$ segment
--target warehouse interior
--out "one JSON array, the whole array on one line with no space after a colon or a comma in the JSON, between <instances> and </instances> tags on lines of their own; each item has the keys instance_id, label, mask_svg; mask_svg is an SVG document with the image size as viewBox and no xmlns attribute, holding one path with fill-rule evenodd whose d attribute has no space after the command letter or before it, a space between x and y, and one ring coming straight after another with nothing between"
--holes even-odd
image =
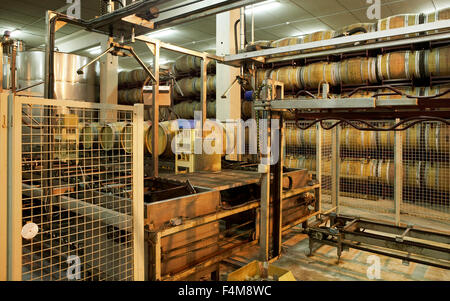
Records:
<instances>
[{"instance_id":1,"label":"warehouse interior","mask_svg":"<svg viewBox=\"0 0 450 301\"><path fill-rule=\"evenodd\" d=\"M369 280L406 281L450 280L450 1L446 0L212 0L82 0L0 1L0 271L0 280L51 281L338 281Z\"/></svg>"}]
</instances>

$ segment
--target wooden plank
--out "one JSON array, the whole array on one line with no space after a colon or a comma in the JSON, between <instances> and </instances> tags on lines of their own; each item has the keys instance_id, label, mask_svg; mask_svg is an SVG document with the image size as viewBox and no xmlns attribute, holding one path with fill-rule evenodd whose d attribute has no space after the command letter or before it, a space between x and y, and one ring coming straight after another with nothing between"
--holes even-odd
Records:
<instances>
[{"instance_id":1,"label":"wooden plank","mask_svg":"<svg viewBox=\"0 0 450 301\"><path fill-rule=\"evenodd\" d=\"M7 93L0 93L0 281L7 281L7 127L6 123L7 117ZM1 88L1 80L0 82L0 90ZM0 46L0 52L2 51Z\"/></svg>"},{"instance_id":2,"label":"wooden plank","mask_svg":"<svg viewBox=\"0 0 450 301\"><path fill-rule=\"evenodd\" d=\"M134 281L141 281L145 279L145 261L144 228L144 194L143 190L144 186L144 143L142 133L144 130L143 122L144 116L144 106L141 104L134 105L135 111L133 115L133 192L133 227L134 275Z\"/></svg>"},{"instance_id":3,"label":"wooden plank","mask_svg":"<svg viewBox=\"0 0 450 301\"><path fill-rule=\"evenodd\" d=\"M190 219L215 212L220 204L220 193L217 191L211 191L163 201L145 204L146 215L145 224L149 226L151 230L160 229L173 218L182 217L185 219Z\"/></svg>"}]
</instances>

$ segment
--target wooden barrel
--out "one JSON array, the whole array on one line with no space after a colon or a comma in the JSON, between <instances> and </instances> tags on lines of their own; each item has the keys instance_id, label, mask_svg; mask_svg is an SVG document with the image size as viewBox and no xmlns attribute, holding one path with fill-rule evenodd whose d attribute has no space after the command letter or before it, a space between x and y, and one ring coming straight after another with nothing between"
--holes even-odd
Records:
<instances>
[{"instance_id":1,"label":"wooden barrel","mask_svg":"<svg viewBox=\"0 0 450 301\"><path fill-rule=\"evenodd\" d=\"M450 169L448 163L434 162L425 162L425 184L427 188L439 191L446 192L450 192Z\"/></svg>"},{"instance_id":2,"label":"wooden barrel","mask_svg":"<svg viewBox=\"0 0 450 301\"><path fill-rule=\"evenodd\" d=\"M285 143L287 146L306 147L315 147L316 145L316 129L313 127L310 128L305 130L302 130L296 127L291 127L293 128L287 128L285 131Z\"/></svg>"},{"instance_id":3,"label":"wooden barrel","mask_svg":"<svg viewBox=\"0 0 450 301\"><path fill-rule=\"evenodd\" d=\"M208 95L215 94L216 90L216 76L214 75L212 76L207 76L206 87L207 85L207 93ZM194 90L196 96L201 95L201 86L202 82L201 78L197 77L198 78L194 78L193 86Z\"/></svg>"},{"instance_id":4,"label":"wooden barrel","mask_svg":"<svg viewBox=\"0 0 450 301\"><path fill-rule=\"evenodd\" d=\"M270 46L274 48L289 46L294 45L301 43L301 39L298 37L288 37L284 38L271 42ZM298 53L299 52L294 51L290 51L292 52L289 52L273 55L273 57L278 57L290 55L294 55Z\"/></svg>"},{"instance_id":5,"label":"wooden barrel","mask_svg":"<svg viewBox=\"0 0 450 301\"><path fill-rule=\"evenodd\" d=\"M258 86L262 85L263 81L266 79L270 78L270 75L272 70L270 69L260 69L262 70L257 70L256 75L256 85Z\"/></svg>"},{"instance_id":6,"label":"wooden barrel","mask_svg":"<svg viewBox=\"0 0 450 301\"><path fill-rule=\"evenodd\" d=\"M404 178L403 182L405 186L415 188L421 188L422 186L422 177L423 172L422 170L424 167L424 162L420 161L409 161L404 164L403 177Z\"/></svg>"},{"instance_id":7,"label":"wooden barrel","mask_svg":"<svg viewBox=\"0 0 450 301\"><path fill-rule=\"evenodd\" d=\"M277 81L284 83L284 89L287 90L293 90L302 89L303 85L301 81L301 75L302 67L297 67L287 66L289 67L284 67L273 70L270 75L270 78Z\"/></svg>"},{"instance_id":8,"label":"wooden barrel","mask_svg":"<svg viewBox=\"0 0 450 301\"><path fill-rule=\"evenodd\" d=\"M298 169L305 169L311 171L315 171L316 169L316 161L315 157L309 156L286 156L284 162L285 166L289 168Z\"/></svg>"},{"instance_id":9,"label":"wooden barrel","mask_svg":"<svg viewBox=\"0 0 450 301\"><path fill-rule=\"evenodd\" d=\"M175 70L175 73L180 73L193 72L199 69L200 69L201 63L200 59L197 59L196 57L188 55L184 55L176 59L174 66Z\"/></svg>"},{"instance_id":10,"label":"wooden barrel","mask_svg":"<svg viewBox=\"0 0 450 301\"><path fill-rule=\"evenodd\" d=\"M216 101L208 101L207 104L207 118L216 118Z\"/></svg>"},{"instance_id":11,"label":"wooden barrel","mask_svg":"<svg viewBox=\"0 0 450 301\"><path fill-rule=\"evenodd\" d=\"M424 56L425 74L427 77L432 76L446 76L450 75L450 46L446 46L444 47L436 48L432 50L426 50Z\"/></svg>"},{"instance_id":12,"label":"wooden barrel","mask_svg":"<svg viewBox=\"0 0 450 301\"><path fill-rule=\"evenodd\" d=\"M128 71L122 71L118 73L118 84L121 85L126 84L128 80Z\"/></svg>"},{"instance_id":13,"label":"wooden barrel","mask_svg":"<svg viewBox=\"0 0 450 301\"><path fill-rule=\"evenodd\" d=\"M394 167L395 169L394 163L388 160L378 160L377 165L377 177L381 182L386 184L391 185L394 183L394 171L395 173Z\"/></svg>"},{"instance_id":14,"label":"wooden barrel","mask_svg":"<svg viewBox=\"0 0 450 301\"><path fill-rule=\"evenodd\" d=\"M80 129L80 138L79 140L81 144L82 144L84 149L89 149L93 148L95 144L98 140L98 134L101 128L100 124L98 123L82 123Z\"/></svg>"},{"instance_id":15,"label":"wooden barrel","mask_svg":"<svg viewBox=\"0 0 450 301\"><path fill-rule=\"evenodd\" d=\"M343 177L355 177L364 176L360 173L362 173L363 160L357 160L345 159L341 161L340 171L340 175Z\"/></svg>"},{"instance_id":16,"label":"wooden barrel","mask_svg":"<svg viewBox=\"0 0 450 301\"><path fill-rule=\"evenodd\" d=\"M392 131L378 131L377 133L376 131L377 138L376 136L378 147L382 149L391 149L394 147L395 137L394 132Z\"/></svg>"},{"instance_id":17,"label":"wooden barrel","mask_svg":"<svg viewBox=\"0 0 450 301\"><path fill-rule=\"evenodd\" d=\"M338 30L335 35L336 37L341 36L348 36L353 31L357 31L353 34L359 34L373 32L375 31L375 24L373 23L356 23L346 26L345 26Z\"/></svg>"},{"instance_id":18,"label":"wooden barrel","mask_svg":"<svg viewBox=\"0 0 450 301\"><path fill-rule=\"evenodd\" d=\"M377 60L378 70L378 75L381 80L402 79L406 79L421 78L420 65L421 51L403 51L399 52L394 52L378 56Z\"/></svg>"},{"instance_id":19,"label":"wooden barrel","mask_svg":"<svg viewBox=\"0 0 450 301\"><path fill-rule=\"evenodd\" d=\"M195 83L196 85L197 78L183 78L179 80L178 79L177 83L182 92L184 97L192 97L197 95L198 93L196 90ZM181 94L179 94L178 89L174 89L176 97L177 96L181 96Z\"/></svg>"},{"instance_id":20,"label":"wooden barrel","mask_svg":"<svg viewBox=\"0 0 450 301\"><path fill-rule=\"evenodd\" d=\"M422 148L421 141L422 124L417 124L405 130L402 136L402 145L406 146L409 148L413 149L417 149Z\"/></svg>"},{"instance_id":21,"label":"wooden barrel","mask_svg":"<svg viewBox=\"0 0 450 301\"><path fill-rule=\"evenodd\" d=\"M319 88L319 83L326 82L331 86L335 86L340 82L338 63L328 63L320 62L318 63L311 64L303 68L301 72L302 74L302 80L304 87L311 88Z\"/></svg>"},{"instance_id":22,"label":"wooden barrel","mask_svg":"<svg viewBox=\"0 0 450 301\"><path fill-rule=\"evenodd\" d=\"M173 66L173 70L175 74L190 73L198 71L201 69L201 59L198 57L196 57L188 55L183 55L176 59L174 64ZM211 59L208 63L207 67L210 71L215 69L216 61ZM208 50L204 51L211 54L215 54L215 50L208 49Z\"/></svg>"},{"instance_id":23,"label":"wooden barrel","mask_svg":"<svg viewBox=\"0 0 450 301\"><path fill-rule=\"evenodd\" d=\"M341 129L340 143L341 147L350 149L354 149L356 148L361 149L376 148L376 131L361 131L356 129L352 127L347 127Z\"/></svg>"},{"instance_id":24,"label":"wooden barrel","mask_svg":"<svg viewBox=\"0 0 450 301\"><path fill-rule=\"evenodd\" d=\"M301 43L305 44L306 43L314 42L319 41L331 39L336 35L335 31L319 31L307 35L302 38ZM328 46L324 47L319 47L312 49L308 49L302 51L306 53L313 51L317 51L331 49L334 47L332 46Z\"/></svg>"},{"instance_id":25,"label":"wooden barrel","mask_svg":"<svg viewBox=\"0 0 450 301\"><path fill-rule=\"evenodd\" d=\"M339 68L339 75L341 80L343 84L364 84L367 82L371 83L375 83L379 80L377 79L376 66L377 58L351 58L353 59L344 60L338 64Z\"/></svg>"},{"instance_id":26,"label":"wooden barrel","mask_svg":"<svg viewBox=\"0 0 450 301\"><path fill-rule=\"evenodd\" d=\"M450 168L448 163L438 162L425 162L425 184L427 188L443 192L450 192Z\"/></svg>"},{"instance_id":27,"label":"wooden barrel","mask_svg":"<svg viewBox=\"0 0 450 301\"><path fill-rule=\"evenodd\" d=\"M125 122L115 122L113 123L109 123L105 125L100 129L99 138L100 144L103 150L107 151L111 150L115 150L120 148L120 134L123 128L126 124Z\"/></svg>"},{"instance_id":28,"label":"wooden barrel","mask_svg":"<svg viewBox=\"0 0 450 301\"><path fill-rule=\"evenodd\" d=\"M173 157L174 155L172 151L172 141L175 136L177 127L176 121L165 121L159 123L158 134L158 156L169 157ZM150 125L147 131L145 142L148 152L152 155L152 141L153 134L152 125Z\"/></svg>"},{"instance_id":29,"label":"wooden barrel","mask_svg":"<svg viewBox=\"0 0 450 301\"><path fill-rule=\"evenodd\" d=\"M442 123L426 123L422 125L424 129L425 148L429 151L446 154L448 154L450 150L450 126Z\"/></svg>"},{"instance_id":30,"label":"wooden barrel","mask_svg":"<svg viewBox=\"0 0 450 301\"><path fill-rule=\"evenodd\" d=\"M123 150L127 153L132 153L133 149L133 124L131 123L126 123L121 132L120 137L120 143ZM151 124L151 121L144 121L143 124L144 129L143 134L144 141L146 140L146 138L147 132ZM147 148L144 142L144 154L145 153L147 152Z\"/></svg>"},{"instance_id":31,"label":"wooden barrel","mask_svg":"<svg viewBox=\"0 0 450 301\"><path fill-rule=\"evenodd\" d=\"M377 31L389 30L390 29L402 28L419 24L420 18L420 14L403 14L399 15L392 16L384 19L379 20L377 24ZM395 36L381 39L379 40L392 40L402 38L402 36ZM404 35L404 37L409 37L414 35Z\"/></svg>"},{"instance_id":32,"label":"wooden barrel","mask_svg":"<svg viewBox=\"0 0 450 301\"><path fill-rule=\"evenodd\" d=\"M442 20L446 20L450 19L450 7L430 13L426 15L426 23L430 23ZM433 32L427 32L427 34L442 32L445 30L436 30Z\"/></svg>"}]
</instances>

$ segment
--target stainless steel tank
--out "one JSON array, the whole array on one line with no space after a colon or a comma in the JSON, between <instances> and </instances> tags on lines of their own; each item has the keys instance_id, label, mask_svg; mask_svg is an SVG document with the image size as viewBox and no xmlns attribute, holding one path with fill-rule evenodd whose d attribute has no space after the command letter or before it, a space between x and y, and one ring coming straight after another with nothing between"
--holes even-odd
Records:
<instances>
[{"instance_id":1,"label":"stainless steel tank","mask_svg":"<svg viewBox=\"0 0 450 301\"><path fill-rule=\"evenodd\" d=\"M55 80L55 99L74 100L95 101L96 97L95 88L96 74L95 63L84 69L84 74L78 75L76 72L79 68L88 63L91 59L86 57L67 53L55 52L55 66L54 70ZM17 67L18 89L26 87L45 80L45 51L25 51L18 53L17 60ZM26 90L27 92L31 92L36 96L44 97L44 84L42 84Z\"/></svg>"}]
</instances>

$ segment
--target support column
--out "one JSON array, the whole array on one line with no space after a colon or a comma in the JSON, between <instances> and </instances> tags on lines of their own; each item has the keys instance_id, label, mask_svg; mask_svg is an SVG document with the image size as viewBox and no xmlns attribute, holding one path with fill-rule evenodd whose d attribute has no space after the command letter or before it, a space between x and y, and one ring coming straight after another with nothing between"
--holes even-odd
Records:
<instances>
[{"instance_id":1,"label":"support column","mask_svg":"<svg viewBox=\"0 0 450 301\"><path fill-rule=\"evenodd\" d=\"M400 215L401 211L402 194L403 182L403 166L402 143L402 139L403 131L395 131L394 134L394 171L395 175L394 176L394 190L395 212L395 222L398 227L401 221ZM400 122L400 119L396 119L396 123Z\"/></svg>"},{"instance_id":2,"label":"support column","mask_svg":"<svg viewBox=\"0 0 450 301\"><path fill-rule=\"evenodd\" d=\"M340 183L340 160L341 162L340 155L340 133L341 129L340 124L332 129L332 155L331 178L331 195L332 207L336 207L336 213L339 214L339 205Z\"/></svg>"},{"instance_id":3,"label":"support column","mask_svg":"<svg viewBox=\"0 0 450 301\"><path fill-rule=\"evenodd\" d=\"M216 119L220 121L233 120L239 120L241 117L241 88L239 84L235 83L229 92L225 96L227 98L220 98L231 85L236 78L236 76L240 76L240 68L232 67L221 64L216 64ZM222 13L216 15L216 54L220 56L232 54L236 53L234 29L235 22L240 19L240 9L235 9L230 11ZM228 155L226 158L230 160L237 160L238 158L234 150L233 155ZM239 47L240 27L238 24L237 31L238 49ZM236 132L240 130L240 124L236 123ZM235 145L235 149L239 149L239 145ZM237 140L236 144L240 142Z\"/></svg>"},{"instance_id":4,"label":"support column","mask_svg":"<svg viewBox=\"0 0 450 301\"><path fill-rule=\"evenodd\" d=\"M109 104L118 104L118 57L112 55L108 53L100 59L100 103ZM116 112L110 111L100 111L100 121L113 122L117 120ZM109 48L110 38L106 38L101 42L101 46L102 52Z\"/></svg>"}]
</instances>

